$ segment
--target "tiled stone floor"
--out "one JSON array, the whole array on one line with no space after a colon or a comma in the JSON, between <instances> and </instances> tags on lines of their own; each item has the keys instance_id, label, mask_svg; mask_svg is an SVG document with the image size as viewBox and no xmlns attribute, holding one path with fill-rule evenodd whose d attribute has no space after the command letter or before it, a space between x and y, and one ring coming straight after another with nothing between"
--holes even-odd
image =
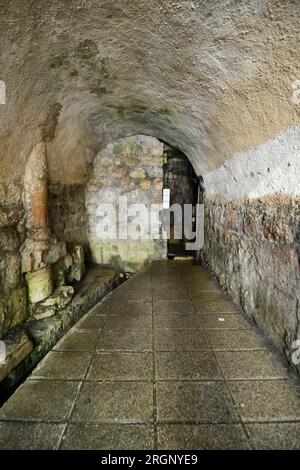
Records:
<instances>
[{"instance_id":1,"label":"tiled stone floor","mask_svg":"<svg viewBox=\"0 0 300 470\"><path fill-rule=\"evenodd\" d=\"M300 405L299 386L255 327L249 323L201 267L192 266L189 261L156 262L118 288L81 320L42 361L29 378L0 410L0 448L111 449L277 449L300 448Z\"/></svg>"}]
</instances>

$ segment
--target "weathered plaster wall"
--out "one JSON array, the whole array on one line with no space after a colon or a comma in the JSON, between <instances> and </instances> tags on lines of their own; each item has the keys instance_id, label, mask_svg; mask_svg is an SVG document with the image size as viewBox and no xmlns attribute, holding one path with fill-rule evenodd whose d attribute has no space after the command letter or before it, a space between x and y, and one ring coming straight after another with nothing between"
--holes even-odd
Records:
<instances>
[{"instance_id":1,"label":"weathered plaster wall","mask_svg":"<svg viewBox=\"0 0 300 470\"><path fill-rule=\"evenodd\" d=\"M284 351L288 359L291 359L293 341L300 337L300 175L300 127L292 129L265 144L243 154L236 155L219 169L204 176L206 194L205 209L206 213L204 259L217 276L221 284L226 287L235 300Z\"/></svg>"},{"instance_id":2,"label":"weathered plaster wall","mask_svg":"<svg viewBox=\"0 0 300 470\"><path fill-rule=\"evenodd\" d=\"M129 234L128 239L122 240L118 235L120 224L118 214L119 200L121 196L127 198L128 207L132 204L144 204L149 211L152 204L162 205L163 166L163 144L154 138L145 136L135 136L120 140L108 146L97 155L93 162L89 179L86 186L86 209L88 216L88 240L92 260L99 263L107 263L118 266L129 271L135 271L144 264L153 259L158 259L167 255L165 243L159 240L144 239L134 240ZM103 216L108 222L108 230L112 229L115 224L114 217L108 217L102 213L99 207L100 204L112 204L117 216L117 235L115 239L105 238L99 234L99 223L103 223ZM130 218L129 223L128 232L130 232Z\"/></svg>"},{"instance_id":3,"label":"weathered plaster wall","mask_svg":"<svg viewBox=\"0 0 300 470\"><path fill-rule=\"evenodd\" d=\"M256 198L270 194L277 193L285 195L296 196L300 196L300 125L291 128L272 139L257 147L235 155L215 171L205 174L204 178L206 189L206 196L209 198L221 197L227 200L243 198Z\"/></svg>"},{"instance_id":4,"label":"weathered plaster wall","mask_svg":"<svg viewBox=\"0 0 300 470\"><path fill-rule=\"evenodd\" d=\"M2 42L0 58L0 79L6 82L7 104L0 107L0 128L1 150L0 181L22 176L32 143L42 138L47 141L51 183L80 184L94 156L108 143L125 136L137 134L152 135L183 151L189 157L198 175L213 170L234 154L261 144L299 121L299 109L291 102L292 82L300 78L300 53L298 32L300 28L299 0L255 0L251 1L219 0L138 0L44 0L25 2L21 0L0 0L0 27Z\"/></svg>"}]
</instances>

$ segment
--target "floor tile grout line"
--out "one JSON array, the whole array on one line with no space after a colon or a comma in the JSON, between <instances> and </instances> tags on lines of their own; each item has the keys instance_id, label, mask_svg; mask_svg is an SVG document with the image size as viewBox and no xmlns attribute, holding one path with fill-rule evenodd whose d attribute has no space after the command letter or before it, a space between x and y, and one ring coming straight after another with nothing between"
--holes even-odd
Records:
<instances>
[{"instance_id":1,"label":"floor tile grout line","mask_svg":"<svg viewBox=\"0 0 300 470\"><path fill-rule=\"evenodd\" d=\"M215 348L213 348L213 353L218 364L225 381L226 387L229 393L237 411L241 421L241 424L252 448L254 448L254 444L249 432L245 424L236 401L229 386L228 382L239 381L250 381L246 378L241 379L235 378L237 379L228 379L223 372L220 362L215 352L229 352L227 351L219 351ZM288 380L288 377L279 377L273 378L260 378L258 379L254 378L253 381L261 381ZM254 322L252 323L247 319L249 323L249 328L256 334ZM258 350L268 351L267 344L265 347ZM207 338L207 333L208 329L204 329L204 334ZM245 319L245 314L244 316L241 311L240 313ZM235 350L231 352L236 352ZM250 352L249 350L246 352Z\"/></svg>"},{"instance_id":2,"label":"floor tile grout line","mask_svg":"<svg viewBox=\"0 0 300 470\"><path fill-rule=\"evenodd\" d=\"M64 431L61 436L60 440L57 446L57 449L60 449L64 439L67 428L71 420L82 389L90 371L95 354L96 350L96 347L92 352L90 360L88 365L86 369L84 377L79 386L73 403L67 420ZM97 344L99 343L101 336L103 332L103 328L99 330L99 335L97 340ZM108 312L110 312L111 306L111 302L109 305ZM105 328L105 324L104 322L104 326Z\"/></svg>"},{"instance_id":3,"label":"floor tile grout line","mask_svg":"<svg viewBox=\"0 0 300 470\"><path fill-rule=\"evenodd\" d=\"M225 382L225 385L228 393L233 403L242 426L245 435L248 440L251 447L253 450L253 443L250 434L247 429L243 421L241 413L238 405L236 401L228 384L228 383L227 379L216 354L215 355L215 351L213 351L214 357L218 364Z\"/></svg>"},{"instance_id":4,"label":"floor tile grout line","mask_svg":"<svg viewBox=\"0 0 300 470\"><path fill-rule=\"evenodd\" d=\"M56 420L15 419L1 419L0 424L8 424L37 425L42 424L67 426L69 424L75 425L79 424L96 425L113 425L117 426L120 425L124 426L141 425L145 425L153 427L153 421L102 421L93 420L95 421L73 420L71 424L65 420L60 421ZM157 426L166 424L177 425L193 425L198 426L206 425L217 426L222 425L229 426L233 424L241 424L239 420L223 421L215 422L217 421L181 420L173 420L157 420ZM270 426L278 424L296 424L300 426L300 418L295 418L287 419L289 418L280 419L280 418L272 420L254 419L252 420L248 419L244 419L243 422L246 426L257 425L270 425Z\"/></svg>"},{"instance_id":5,"label":"floor tile grout line","mask_svg":"<svg viewBox=\"0 0 300 470\"><path fill-rule=\"evenodd\" d=\"M68 422L64 422L66 423L63 423L63 428L61 434L55 447L55 450L59 450L60 447L63 440L64 435L65 435L68 424Z\"/></svg>"},{"instance_id":6,"label":"floor tile grout line","mask_svg":"<svg viewBox=\"0 0 300 470\"><path fill-rule=\"evenodd\" d=\"M242 331L249 330L244 328L221 329L207 329L205 328L193 330L189 329L179 329L155 330L154 302L153 277L156 273L152 272L151 277L152 287L151 291L152 297L151 305L152 325L152 329L149 329L149 338L152 331L152 348L148 351L143 350L139 351L123 350L98 350L97 346L90 350L84 350L84 352L91 353L91 357L86 369L83 379L69 379L70 382L78 382L76 393L68 414L68 418L58 421L44 421L46 424L55 423L62 425L62 430L57 434L61 434L56 447L59 448L62 446L64 437L71 422L71 418L75 413L75 408L85 383L107 383L130 382L142 382L149 383L153 382L153 416L151 421L127 421L123 422L103 421L84 421L85 415L82 420L73 420L71 424L77 424L100 425L104 424L119 425L146 425L151 426L155 443L155 448L158 448L158 426L165 424L171 424L180 425L185 423L191 425L226 425L239 424L243 429L251 447L254 447L250 434L247 429L247 426L258 424L287 424L294 423L300 426L300 417L290 419L286 417L276 419L269 416L266 420L259 418L252 420L249 418L245 420L242 416L231 389L234 382L275 382L281 381L290 382L290 377L277 377L227 378L221 367L221 363L217 353L245 351L244 352L269 350L269 347L262 348L232 349L234 350L219 349L211 347L207 350L184 351L172 350L156 350L156 334L158 331L167 332L179 331L184 334L193 331L198 333L202 331L205 338L207 338L209 331ZM211 383L216 382L223 383L225 388L228 392L237 412L236 419L224 423L224 419L219 422L201 421L193 419L180 420L159 420L157 414L157 392L156 385L163 382L170 383ZM126 353L132 353L153 354L153 374L152 379L129 379L93 380L87 379L92 366L92 362L97 354ZM210 378L196 379L172 378L169 379L156 377L158 364L156 360L158 352L175 353L199 353L208 352L212 353L223 378L212 379ZM98 333L98 346L100 337L104 334L105 328L109 315L104 315L105 320L103 329L97 329ZM0 423L15 422L19 423L23 421L16 419L15 420L0 419ZM44 422L34 419L31 421L26 419L25 423L32 424L38 424ZM49 378L43 378L36 376L27 380L49 380ZM62 351L52 350L52 352L68 353L77 351ZM82 329L87 333L95 330L87 329ZM54 381L69 381L62 379L51 379ZM109 310L114 305L112 301L109 305ZM125 330L111 330L114 332L118 331L122 332ZM214 313L209 313L206 315L214 315ZM132 330L139 332L142 330Z\"/></svg>"},{"instance_id":7,"label":"floor tile grout line","mask_svg":"<svg viewBox=\"0 0 300 470\"><path fill-rule=\"evenodd\" d=\"M230 388L227 383L226 379L220 364L218 360L214 350L212 350L212 353L214 357L217 364L219 370L224 380L225 386L234 406L236 409L238 418L241 423L244 433L249 441L249 444L253 447L249 434L242 422L242 418L238 407L234 399L233 398ZM206 337L206 341L210 344L210 342L206 332L204 331L204 336ZM194 302L192 295L191 297L191 301L195 307Z\"/></svg>"},{"instance_id":8,"label":"floor tile grout line","mask_svg":"<svg viewBox=\"0 0 300 470\"><path fill-rule=\"evenodd\" d=\"M64 379L52 378L35 377L31 379L26 379L30 382L34 382L40 381L47 382L64 382L79 383L83 381L86 383L97 383L101 384L122 383L153 383L153 378L144 379L142 378L127 379L121 378L111 379L81 379L83 378L76 379L72 378L68 379ZM220 377L214 378L208 377L200 378L193 378L178 377L174 378L156 378L156 383L172 383L176 382L185 383L195 383L204 384L202 383L224 382L224 379ZM291 378L287 377L257 377L253 378L238 378L226 379L229 383L240 382L289 382Z\"/></svg>"},{"instance_id":9,"label":"floor tile grout line","mask_svg":"<svg viewBox=\"0 0 300 470\"><path fill-rule=\"evenodd\" d=\"M155 326L154 307L153 303L154 299L153 292L153 273L151 272L151 302L152 324L152 348L153 356L152 361L153 359L153 422L153 426L154 450L158 449L158 444L157 421L157 396L156 367L156 353L155 346L156 348L155 333L156 331Z\"/></svg>"},{"instance_id":10,"label":"floor tile grout line","mask_svg":"<svg viewBox=\"0 0 300 470\"><path fill-rule=\"evenodd\" d=\"M66 423L65 426L64 431L61 435L60 439L57 445L57 449L60 449L61 444L64 438L66 430L70 420L72 412L74 408L78 397L82 388L83 384L83 379L82 381L78 381L78 388L73 402L69 413L66 419ZM64 382L66 382L65 380Z\"/></svg>"}]
</instances>

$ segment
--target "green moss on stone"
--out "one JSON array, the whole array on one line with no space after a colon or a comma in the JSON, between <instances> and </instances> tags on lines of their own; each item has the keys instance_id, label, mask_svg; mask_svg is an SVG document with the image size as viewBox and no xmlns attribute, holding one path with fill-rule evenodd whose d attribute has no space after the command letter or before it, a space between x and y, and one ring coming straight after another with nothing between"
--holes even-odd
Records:
<instances>
[{"instance_id":1,"label":"green moss on stone","mask_svg":"<svg viewBox=\"0 0 300 470\"><path fill-rule=\"evenodd\" d=\"M24 321L28 317L27 300L27 294L25 286L21 286L13 289L5 293L1 293L0 304L0 338L7 333L9 329Z\"/></svg>"},{"instance_id":2,"label":"green moss on stone","mask_svg":"<svg viewBox=\"0 0 300 470\"><path fill-rule=\"evenodd\" d=\"M124 244L121 240L118 244L116 241L111 242L109 241L91 241L90 245L93 262L103 264L107 263L122 270L135 272L142 268L148 261L162 257L162 252L163 248L154 240L145 240L129 241L127 240Z\"/></svg>"},{"instance_id":3,"label":"green moss on stone","mask_svg":"<svg viewBox=\"0 0 300 470\"><path fill-rule=\"evenodd\" d=\"M12 321L10 326L12 327L24 321L27 317L28 312L27 309L27 296L26 287L25 286L16 288L10 293L9 307L12 313Z\"/></svg>"},{"instance_id":4,"label":"green moss on stone","mask_svg":"<svg viewBox=\"0 0 300 470\"><path fill-rule=\"evenodd\" d=\"M61 56L57 56L53 57L50 63L50 68L54 68L53 69L61 67L64 63L65 57Z\"/></svg>"},{"instance_id":5,"label":"green moss on stone","mask_svg":"<svg viewBox=\"0 0 300 470\"><path fill-rule=\"evenodd\" d=\"M115 144L113 150L114 154L117 155L127 155L131 154L131 148L130 143L126 142L125 143L121 142Z\"/></svg>"}]
</instances>

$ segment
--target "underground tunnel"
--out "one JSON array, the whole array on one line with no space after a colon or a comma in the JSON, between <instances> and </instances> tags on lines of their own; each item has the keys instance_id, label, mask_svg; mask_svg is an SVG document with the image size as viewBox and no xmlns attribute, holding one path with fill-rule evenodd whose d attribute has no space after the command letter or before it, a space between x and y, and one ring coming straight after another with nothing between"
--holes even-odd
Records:
<instances>
[{"instance_id":1,"label":"underground tunnel","mask_svg":"<svg viewBox=\"0 0 300 470\"><path fill-rule=\"evenodd\" d=\"M0 69L0 449L300 449L300 283L300 6L298 0L223 0L219 1L119 0L30 1L0 0L0 29L2 33ZM189 229L186 233L184 216L189 207Z\"/></svg>"}]
</instances>

